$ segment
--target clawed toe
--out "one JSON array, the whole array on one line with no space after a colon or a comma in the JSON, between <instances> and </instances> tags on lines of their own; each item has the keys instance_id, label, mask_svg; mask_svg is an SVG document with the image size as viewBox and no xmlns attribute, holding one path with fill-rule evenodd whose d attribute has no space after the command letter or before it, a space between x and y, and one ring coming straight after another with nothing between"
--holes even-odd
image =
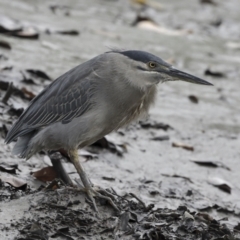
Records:
<instances>
[{"instance_id":1,"label":"clawed toe","mask_svg":"<svg viewBox=\"0 0 240 240\"><path fill-rule=\"evenodd\" d=\"M115 198L112 194L105 190L101 188L97 187L93 187L91 188L86 190L87 195L90 199L93 204L94 209L98 212L98 211L95 200L94 198L98 198L106 200L117 212L121 211L119 209L113 201L115 200Z\"/></svg>"}]
</instances>

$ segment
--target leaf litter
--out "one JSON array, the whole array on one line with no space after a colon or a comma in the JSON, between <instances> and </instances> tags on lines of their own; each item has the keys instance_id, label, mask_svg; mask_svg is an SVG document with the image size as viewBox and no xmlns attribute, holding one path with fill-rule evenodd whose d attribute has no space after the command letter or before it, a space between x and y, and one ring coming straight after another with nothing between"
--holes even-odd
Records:
<instances>
[{"instance_id":1,"label":"leaf litter","mask_svg":"<svg viewBox=\"0 0 240 240\"><path fill-rule=\"evenodd\" d=\"M55 190L40 191L30 197L29 211L21 219L12 221L11 228L19 228L19 233L15 239L45 239L63 237L66 239L95 239L94 236L98 236L102 239L160 239L166 239L170 240L179 239L223 239L236 240L239 236L238 225L234 226L234 230L209 215L190 210L185 206L180 206L176 209L160 208L152 208L155 206L145 206L133 196L128 194L124 196L114 195L115 202L121 211L117 213L108 205L103 201L97 201L98 207L102 215L99 216L85 204L83 193L77 192L73 189L62 186Z\"/></svg>"},{"instance_id":2,"label":"leaf litter","mask_svg":"<svg viewBox=\"0 0 240 240\"><path fill-rule=\"evenodd\" d=\"M12 221L11 225L5 226L1 226L2 230L10 232L14 228L19 230L17 239L47 239L51 238L62 239L90 239L100 235L102 239L202 239L206 240L227 239L239 239L239 224L231 228L210 216L193 210L185 206L181 206L176 209L160 208L154 208L154 206L147 206L129 194L122 196L116 195L114 200L119 208L121 209L121 213L116 213L103 201L97 202L103 216L99 219L91 209L88 204L85 204L85 196L63 185L56 184L54 179L47 190L41 192L42 186L35 192L28 192L20 201L29 201L28 213L23 213L21 219ZM14 90L11 95L26 102L32 99L37 92L34 86L42 83L41 74L28 72L32 78L27 77L26 79L10 77L13 82ZM22 109L12 105L2 107L9 110L4 117L11 116L2 126L1 132L4 139L9 125L14 117L20 116ZM167 124L158 123L154 121L139 125L143 128L162 129L166 131L172 128ZM112 146L104 140L101 147L109 149L118 154L122 155L126 150L124 144L119 151L119 144L115 143ZM0 192L5 191L6 195L13 199L14 194L19 191L17 187L4 187L5 183L3 180L0 184ZM31 32L22 27L19 22L13 22L12 29L20 33ZM216 209L220 212L230 213L234 213L234 210L212 205L208 209ZM6 76L1 76L3 91L8 90L9 82ZM194 192L189 189L189 197L194 196ZM10 95L10 101L7 101L8 105L13 103ZM7 71L15 71L11 66ZM106 180L115 179L110 177L105 177ZM148 184L154 182L149 179ZM176 177L173 174L168 177ZM186 177L176 176L185 179ZM16 205L12 202L13 207ZM21 81L13 81L17 79Z\"/></svg>"}]
</instances>

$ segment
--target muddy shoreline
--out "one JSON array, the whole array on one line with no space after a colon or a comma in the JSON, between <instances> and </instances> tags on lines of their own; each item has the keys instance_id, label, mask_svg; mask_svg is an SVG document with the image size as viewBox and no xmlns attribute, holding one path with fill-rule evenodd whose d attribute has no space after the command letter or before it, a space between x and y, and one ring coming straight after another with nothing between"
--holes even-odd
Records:
<instances>
[{"instance_id":1,"label":"muddy shoreline","mask_svg":"<svg viewBox=\"0 0 240 240\"><path fill-rule=\"evenodd\" d=\"M0 152L0 239L239 239L240 198L239 175L240 164L239 137L240 129L239 100L240 53L239 38L240 3L236 0L225 2L215 0L200 3L204 1L151 1L141 4L137 1L122 1L90 0L87 5L85 1L38 1L0 0L0 98L7 100L0 103ZM41 153L26 161L10 154L13 144L5 145L4 140L7 131L33 97L52 81L71 68L107 50L108 48L137 49L148 51L161 57L180 69L193 74L213 83L215 87L208 87L178 82L172 82L160 85L158 91L158 99L146 118L106 137L112 148L92 146L78 152L94 184L107 189L116 196L116 203L121 209L120 213L116 213L109 204L103 201L98 201L101 217L97 217L83 194L61 184L48 191L43 190L50 184L39 180L31 174L44 168L50 168L52 164L48 155ZM78 176L73 166L64 157L61 162L74 183ZM13 91L8 99L5 95L11 81L13 85ZM146 206L133 197L131 193L141 199Z\"/></svg>"}]
</instances>

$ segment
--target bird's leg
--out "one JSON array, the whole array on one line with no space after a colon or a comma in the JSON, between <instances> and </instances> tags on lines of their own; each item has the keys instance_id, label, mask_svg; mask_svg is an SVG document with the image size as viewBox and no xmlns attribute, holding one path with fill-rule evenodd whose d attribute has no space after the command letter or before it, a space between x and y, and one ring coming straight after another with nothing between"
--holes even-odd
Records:
<instances>
[{"instance_id":1,"label":"bird's leg","mask_svg":"<svg viewBox=\"0 0 240 240\"><path fill-rule=\"evenodd\" d=\"M91 191L92 189L92 184L89 179L83 168L80 163L77 149L73 149L68 152L71 162L73 163L78 173L85 188L86 192L88 196L92 202L94 206L94 209L98 212L95 201L93 197L93 195Z\"/></svg>"},{"instance_id":2,"label":"bird's leg","mask_svg":"<svg viewBox=\"0 0 240 240\"><path fill-rule=\"evenodd\" d=\"M94 188L93 190L93 185L89 179L83 168L80 163L77 149L73 149L68 152L70 159L74 165L78 173L85 188L86 192L88 196L92 202L95 210L95 211L99 212L98 211L94 198L94 197L98 197L106 200L110 203L115 210L119 211L119 210L115 204L113 202L110 196L111 194L104 190L100 188L96 190ZM99 192L101 192L107 196L105 196L103 195Z\"/></svg>"}]
</instances>

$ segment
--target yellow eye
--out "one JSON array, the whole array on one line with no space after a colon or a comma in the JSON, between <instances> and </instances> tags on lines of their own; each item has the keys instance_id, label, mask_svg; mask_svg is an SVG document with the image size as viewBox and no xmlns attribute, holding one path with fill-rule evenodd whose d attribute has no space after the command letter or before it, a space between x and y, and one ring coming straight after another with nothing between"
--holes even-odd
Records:
<instances>
[{"instance_id":1,"label":"yellow eye","mask_svg":"<svg viewBox=\"0 0 240 240\"><path fill-rule=\"evenodd\" d=\"M148 65L150 68L155 68L156 67L156 63L152 62L149 62Z\"/></svg>"}]
</instances>

